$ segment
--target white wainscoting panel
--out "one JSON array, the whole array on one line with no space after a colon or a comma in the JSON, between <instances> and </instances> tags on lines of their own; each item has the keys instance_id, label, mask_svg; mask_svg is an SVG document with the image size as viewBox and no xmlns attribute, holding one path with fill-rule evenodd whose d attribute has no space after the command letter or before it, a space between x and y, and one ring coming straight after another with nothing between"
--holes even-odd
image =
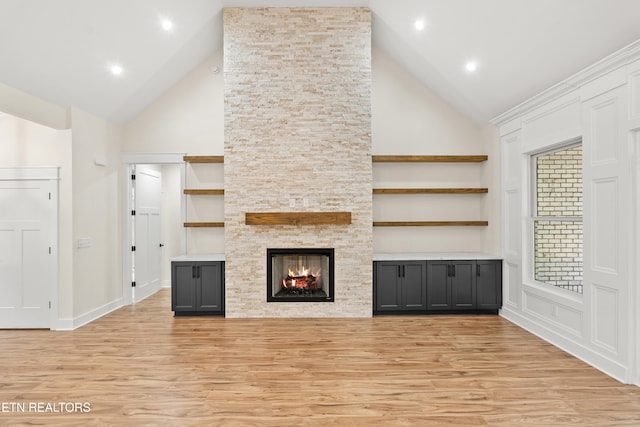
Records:
<instances>
[{"instance_id":1,"label":"white wainscoting panel","mask_svg":"<svg viewBox=\"0 0 640 427\"><path fill-rule=\"evenodd\" d=\"M504 192L505 204L505 213L504 218L506 230L505 239L505 254L510 257L517 257L521 252L521 240L520 236L521 224L521 196L519 191L515 190L509 190Z\"/></svg>"},{"instance_id":2,"label":"white wainscoting panel","mask_svg":"<svg viewBox=\"0 0 640 427\"><path fill-rule=\"evenodd\" d=\"M502 147L502 188L504 272L504 292L505 302L501 315L621 381L640 385L640 226L640 123L640 42L636 42L498 117L492 122L500 127L500 140ZM527 207L531 191L527 160L530 155L578 138L582 139L583 151L584 294L573 294L533 282L529 269L531 240L527 217Z\"/></svg>"},{"instance_id":3,"label":"white wainscoting panel","mask_svg":"<svg viewBox=\"0 0 640 427\"><path fill-rule=\"evenodd\" d=\"M583 324L583 311L570 307L563 305L557 304L555 308L555 312L551 315L557 319L556 323L565 326L569 332L577 336L582 336Z\"/></svg>"},{"instance_id":4,"label":"white wainscoting panel","mask_svg":"<svg viewBox=\"0 0 640 427\"><path fill-rule=\"evenodd\" d=\"M617 161L619 148L614 142L618 140L620 130L619 126L620 102L617 98L607 98L589 108L589 120L592 140L601 142L602 143L593 144L588 147L592 154L591 158L591 165L601 165Z\"/></svg>"},{"instance_id":5,"label":"white wainscoting panel","mask_svg":"<svg viewBox=\"0 0 640 427\"><path fill-rule=\"evenodd\" d=\"M503 286L504 299L506 304L511 307L517 309L520 307L522 279L520 269L518 264L507 261L505 263L506 274L503 275L505 286Z\"/></svg>"},{"instance_id":6,"label":"white wainscoting panel","mask_svg":"<svg viewBox=\"0 0 640 427\"><path fill-rule=\"evenodd\" d=\"M503 273L503 294L505 305L519 309L522 283L522 271L521 267L522 253L521 233L522 221L522 197L521 188L523 156L522 152L520 132L516 131L501 137L501 167L503 171L502 180L502 242L504 256ZM520 120L516 120L508 125L508 129L514 129Z\"/></svg>"},{"instance_id":7,"label":"white wainscoting panel","mask_svg":"<svg viewBox=\"0 0 640 427\"><path fill-rule=\"evenodd\" d=\"M583 322L583 315L581 311L560 303L554 298L552 293L537 292L530 288L523 291L523 311L532 315L543 321L547 324L562 332L571 334L578 339L582 338Z\"/></svg>"},{"instance_id":8,"label":"white wainscoting panel","mask_svg":"<svg viewBox=\"0 0 640 427\"><path fill-rule=\"evenodd\" d=\"M594 270L613 274L617 274L619 257L618 249L619 229L619 212L616 211L619 204L618 187L618 182L616 178L608 178L610 179L593 180L591 184L591 218L589 230L591 234L593 241L592 249L590 253L591 265Z\"/></svg>"},{"instance_id":9,"label":"white wainscoting panel","mask_svg":"<svg viewBox=\"0 0 640 427\"><path fill-rule=\"evenodd\" d=\"M617 355L619 351L619 326L617 321L620 308L618 302L619 298L619 294L617 290L595 284L591 284L593 298L592 299L592 343L602 349Z\"/></svg>"},{"instance_id":10,"label":"white wainscoting panel","mask_svg":"<svg viewBox=\"0 0 640 427\"><path fill-rule=\"evenodd\" d=\"M584 148L584 293L588 332L588 340L585 344L593 351L629 370L628 338L631 316L627 302L630 297L629 277L631 257L629 250L631 223L629 214L630 204L630 170L627 133L627 87L621 86L591 98L583 104L584 134L583 138ZM615 77L602 82L616 82Z\"/></svg>"},{"instance_id":11,"label":"white wainscoting panel","mask_svg":"<svg viewBox=\"0 0 640 427\"><path fill-rule=\"evenodd\" d=\"M509 188L519 187L520 175L521 171L520 164L521 153L520 136L519 132L503 137L502 142L503 151L502 156L503 160L503 176L505 184L507 184Z\"/></svg>"}]
</instances>

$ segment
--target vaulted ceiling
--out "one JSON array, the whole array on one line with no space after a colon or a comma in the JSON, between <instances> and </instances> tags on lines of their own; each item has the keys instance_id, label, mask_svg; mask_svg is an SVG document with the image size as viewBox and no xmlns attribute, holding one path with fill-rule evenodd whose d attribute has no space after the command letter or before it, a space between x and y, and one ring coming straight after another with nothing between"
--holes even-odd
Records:
<instances>
[{"instance_id":1,"label":"vaulted ceiling","mask_svg":"<svg viewBox=\"0 0 640 427\"><path fill-rule=\"evenodd\" d=\"M222 7L308 7L371 7L373 44L384 50L422 82L468 118L481 125L510 108L640 38L640 0L297 0L0 0L0 82L64 107L73 106L118 123L126 123L199 64L222 46ZM469 60L477 61L477 70L471 74L464 67ZM161 26L162 19L170 19L174 26L166 32ZM110 74L110 67L117 64L123 68L122 75ZM424 30L415 29L416 20L424 21Z\"/></svg>"}]
</instances>

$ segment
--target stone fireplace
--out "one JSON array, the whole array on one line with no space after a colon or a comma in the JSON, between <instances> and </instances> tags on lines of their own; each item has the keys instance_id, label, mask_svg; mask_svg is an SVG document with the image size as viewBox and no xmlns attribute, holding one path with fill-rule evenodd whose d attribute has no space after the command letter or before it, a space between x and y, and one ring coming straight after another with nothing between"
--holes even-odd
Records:
<instances>
[{"instance_id":1,"label":"stone fireplace","mask_svg":"<svg viewBox=\"0 0 640 427\"><path fill-rule=\"evenodd\" d=\"M371 151L371 16L368 8L225 8L224 13L225 149L224 153L226 294L225 308L227 317L370 317L372 313L372 174ZM271 303L265 299L265 288L271 273L264 258L268 248L304 249L309 248L333 248L332 286L329 300L312 300L301 304L293 299ZM350 214L349 222L308 222L295 220L275 223L247 221L248 214L331 214L336 212ZM302 271L293 271L277 281L304 286L297 280L304 280L308 287L319 286ZM319 280L325 280L325 267L320 267ZM308 297L300 288L298 298ZM252 272L251 280L247 281L247 272Z\"/></svg>"}]
</instances>

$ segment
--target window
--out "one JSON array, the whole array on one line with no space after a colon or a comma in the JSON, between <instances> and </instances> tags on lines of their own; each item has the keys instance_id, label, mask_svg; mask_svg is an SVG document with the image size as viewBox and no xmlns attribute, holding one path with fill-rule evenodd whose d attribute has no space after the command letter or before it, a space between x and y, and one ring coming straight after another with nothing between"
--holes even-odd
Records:
<instances>
[{"instance_id":1,"label":"window","mask_svg":"<svg viewBox=\"0 0 640 427\"><path fill-rule=\"evenodd\" d=\"M582 211L583 199L582 172L582 144L533 155L533 167L535 190L532 216L534 253L534 280L579 293L583 293L583 242Z\"/></svg>"}]
</instances>

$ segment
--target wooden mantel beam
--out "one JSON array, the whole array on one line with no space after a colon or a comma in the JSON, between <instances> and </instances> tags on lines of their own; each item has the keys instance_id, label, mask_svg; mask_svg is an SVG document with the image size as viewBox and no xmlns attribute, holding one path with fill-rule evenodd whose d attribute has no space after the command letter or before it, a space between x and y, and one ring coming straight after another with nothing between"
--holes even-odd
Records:
<instances>
[{"instance_id":1,"label":"wooden mantel beam","mask_svg":"<svg viewBox=\"0 0 640 427\"><path fill-rule=\"evenodd\" d=\"M247 212L245 215L245 224L248 225L337 225L346 225L351 224L351 212Z\"/></svg>"}]
</instances>

